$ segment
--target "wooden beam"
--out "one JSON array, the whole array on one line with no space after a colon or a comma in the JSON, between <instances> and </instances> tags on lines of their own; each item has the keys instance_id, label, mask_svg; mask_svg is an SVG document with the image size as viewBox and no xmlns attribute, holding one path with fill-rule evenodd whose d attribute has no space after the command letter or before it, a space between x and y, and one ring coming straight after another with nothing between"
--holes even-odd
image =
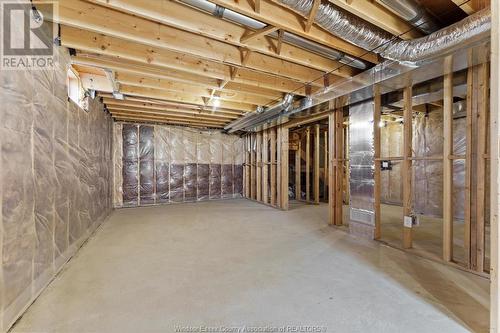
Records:
<instances>
[{"instance_id":1,"label":"wooden beam","mask_svg":"<svg viewBox=\"0 0 500 333\"><path fill-rule=\"evenodd\" d=\"M403 125L403 164L401 170L402 174L403 192L403 219L412 216L412 159L411 161L412 153L412 115L413 111L412 106L412 85L404 88L403 95L404 104L403 117L404 124ZM413 238L412 233L412 224L408 225L403 225L403 248L408 249L412 247Z\"/></svg>"},{"instance_id":2,"label":"wooden beam","mask_svg":"<svg viewBox=\"0 0 500 333\"><path fill-rule=\"evenodd\" d=\"M380 208L381 200L381 167L380 163L377 159L381 157L381 128L379 124L381 120L381 101L380 86L375 84L374 89L374 117L373 121L374 141L374 158L375 162L374 177L374 203L375 225L374 238L378 240L381 238L381 212Z\"/></svg>"},{"instance_id":3,"label":"wooden beam","mask_svg":"<svg viewBox=\"0 0 500 333\"><path fill-rule=\"evenodd\" d=\"M242 92L217 90L213 89L209 90L200 86L193 86L192 84L188 84L176 82L155 78L143 76L131 73L117 73L116 78L117 82L123 85L150 88L175 92L181 92L183 93L212 98L215 94L222 100L231 101L250 104L265 105L273 101L274 99L267 97L263 97ZM94 77L95 75L88 74Z\"/></svg>"},{"instance_id":4,"label":"wooden beam","mask_svg":"<svg viewBox=\"0 0 500 333\"><path fill-rule=\"evenodd\" d=\"M271 157L270 160L271 164L270 165L271 168L270 177L271 194L270 203L273 206L277 205L276 204L276 190L277 192L276 185L277 185L276 180L276 170L277 166L276 153L276 128L274 127L270 129L270 153Z\"/></svg>"},{"instance_id":5,"label":"wooden beam","mask_svg":"<svg viewBox=\"0 0 500 333\"><path fill-rule=\"evenodd\" d=\"M227 81L231 80L230 65L224 64L194 56L149 46L88 31L77 29L62 25L61 28L61 38L63 46L74 48L85 52L89 52L108 56L119 57L131 61L136 61L145 64L151 64L165 68L186 72L219 80ZM238 72L233 81L259 87L263 87L280 91L292 91L291 87L301 88L301 82L305 82L308 77L314 79L314 74L310 72L295 72L290 74L294 76L300 76L304 75L303 80L286 78L267 73L241 68ZM276 67L275 72L283 71L288 69L284 67Z\"/></svg>"},{"instance_id":6,"label":"wooden beam","mask_svg":"<svg viewBox=\"0 0 500 333\"><path fill-rule=\"evenodd\" d=\"M304 28L305 33L309 33L313 24L315 20L316 15L320 4L321 4L321 0L313 0L313 3L308 17Z\"/></svg>"},{"instance_id":7,"label":"wooden beam","mask_svg":"<svg viewBox=\"0 0 500 333\"><path fill-rule=\"evenodd\" d=\"M241 37L240 42L245 44L252 40L253 40L260 37L265 36L279 29L280 28L270 25L269 25L265 27L247 34L247 35Z\"/></svg>"},{"instance_id":8,"label":"wooden beam","mask_svg":"<svg viewBox=\"0 0 500 333\"><path fill-rule=\"evenodd\" d=\"M187 121L181 120L173 120L153 119L148 117L136 116L113 116L114 119L118 121L138 122L153 123L167 124L176 125L183 125L193 127L221 128L223 128L223 125L213 125L200 122Z\"/></svg>"},{"instance_id":9,"label":"wooden beam","mask_svg":"<svg viewBox=\"0 0 500 333\"><path fill-rule=\"evenodd\" d=\"M170 102L162 100L144 97L132 96L126 96L125 100L120 100L114 99L113 95L104 93L99 93L98 96L103 98L103 101L110 104L117 105L139 106L143 108L165 110L180 111L178 112L189 111L196 112L202 114L204 113L214 115L211 109L206 111L201 105L176 102ZM236 110L221 108L217 108L217 115L223 117L232 117L230 118L238 117L246 113L245 111Z\"/></svg>"},{"instance_id":10,"label":"wooden beam","mask_svg":"<svg viewBox=\"0 0 500 333\"><path fill-rule=\"evenodd\" d=\"M145 109L127 107L113 106L109 106L108 109L111 113L119 113L117 112L125 113L130 112L139 114L152 116L166 118L179 118L196 120L216 123L221 124L226 124L230 122L230 120L224 119L219 119L208 116L193 115L185 114L180 114L175 112L153 111Z\"/></svg>"},{"instance_id":11,"label":"wooden beam","mask_svg":"<svg viewBox=\"0 0 500 333\"><path fill-rule=\"evenodd\" d=\"M455 4L461 8L466 14L471 15L478 11L479 10L489 6L490 2L491 1L485 0L452 0Z\"/></svg>"},{"instance_id":12,"label":"wooden beam","mask_svg":"<svg viewBox=\"0 0 500 333\"><path fill-rule=\"evenodd\" d=\"M141 0L87 0L87 1L141 17L202 36L208 37L215 40L237 46L244 46L260 53L272 56L276 56L273 38L266 36L256 39L247 44L242 44L239 39L248 32L245 27L192 8L179 2L171 0L159 1L151 1L145 2ZM279 54L279 59L285 60L313 68L323 71L330 71L335 68L339 67L339 63L336 61L303 49L288 43L283 43L282 50ZM210 43L211 49L214 49L214 44Z\"/></svg>"},{"instance_id":13,"label":"wooden beam","mask_svg":"<svg viewBox=\"0 0 500 333\"><path fill-rule=\"evenodd\" d=\"M182 117L176 118L178 117L163 117L157 116L145 115L141 113L125 112L112 112L111 115L116 118L128 118L141 119L145 121L154 122L160 121L165 122L175 122L179 123L192 124L203 125L209 127L215 127L220 128L224 126L224 124L202 120L199 120L190 118L184 119Z\"/></svg>"},{"instance_id":14,"label":"wooden beam","mask_svg":"<svg viewBox=\"0 0 500 333\"><path fill-rule=\"evenodd\" d=\"M195 87L202 87L206 89L221 89L222 87L222 80L214 79L171 69L167 71L163 68L159 66L140 64L142 63L117 58L109 57L86 55L80 54L71 58L72 63L78 66L93 66L90 68L106 68L116 70L118 76L122 76L126 74L172 82L173 84L180 83L192 85ZM242 92L248 94L275 99L279 98L283 95L280 91L233 82L227 82L223 87L226 91Z\"/></svg>"},{"instance_id":15,"label":"wooden beam","mask_svg":"<svg viewBox=\"0 0 500 333\"><path fill-rule=\"evenodd\" d=\"M268 187L269 173L269 159L268 152L269 142L268 129L264 130L263 129L262 150L262 201L267 204L269 201Z\"/></svg>"},{"instance_id":16,"label":"wooden beam","mask_svg":"<svg viewBox=\"0 0 500 333\"><path fill-rule=\"evenodd\" d=\"M150 88L145 88L136 86L122 85L120 90L123 94L150 98L154 98L169 101L194 104L204 106L213 107L213 100L206 103L203 99L203 96L194 96L190 94L184 94L176 92L171 92L163 90ZM223 108L251 112L255 110L257 106L251 104L235 102L231 102L226 100L221 100L219 106Z\"/></svg>"},{"instance_id":17,"label":"wooden beam","mask_svg":"<svg viewBox=\"0 0 500 333\"><path fill-rule=\"evenodd\" d=\"M302 157L301 159L302 150L302 146L301 139L302 139L300 136L298 143L298 147L295 153L295 197L298 201L302 199L301 194L301 165Z\"/></svg>"},{"instance_id":18,"label":"wooden beam","mask_svg":"<svg viewBox=\"0 0 500 333\"><path fill-rule=\"evenodd\" d=\"M365 50L336 37L322 29L313 25L307 34L303 28L303 17L299 15L271 0L261 0L261 13L256 13L248 2L244 1L240 1L236 2L232 0L213 0L212 2L265 23L293 33L303 37L336 49L340 51L368 61L374 63L378 63L378 58L375 54L366 52Z\"/></svg>"},{"instance_id":19,"label":"wooden beam","mask_svg":"<svg viewBox=\"0 0 500 333\"><path fill-rule=\"evenodd\" d=\"M221 63L225 63L239 67L248 67L252 69L277 75L282 75L296 79L300 78L292 76L303 70L306 77L312 77L314 73L320 75L322 71L314 69L285 60L258 53L253 54L251 61L244 63L240 53L240 47L183 30L111 9L77 0L66 0L59 3L58 23L75 28L82 29L133 42L180 53L186 55L190 55ZM269 26L242 38L242 43L248 42L247 38L252 39L263 36L262 31L273 31ZM345 66L337 72L347 74L343 77L352 76L352 69ZM307 70L313 71L309 76ZM281 64L279 68L274 65Z\"/></svg>"},{"instance_id":20,"label":"wooden beam","mask_svg":"<svg viewBox=\"0 0 500 333\"><path fill-rule=\"evenodd\" d=\"M314 160L313 181L314 203L319 204L320 200L320 187L319 189L320 181L320 141L319 143L320 137L320 128L319 124L315 124L314 148Z\"/></svg>"},{"instance_id":21,"label":"wooden beam","mask_svg":"<svg viewBox=\"0 0 500 333\"><path fill-rule=\"evenodd\" d=\"M306 132L306 162L305 166L306 186L306 201L310 203L310 192L311 188L310 183L310 166L311 162L310 161L311 153L310 149L311 149L310 131L310 127L307 127Z\"/></svg>"},{"instance_id":22,"label":"wooden beam","mask_svg":"<svg viewBox=\"0 0 500 333\"><path fill-rule=\"evenodd\" d=\"M443 260L448 261L453 261L453 204L452 200L453 194L453 160L446 158L443 161ZM443 102L443 135L444 139L443 146L443 156L448 156L453 154L453 58L449 56L445 58L444 63Z\"/></svg>"},{"instance_id":23,"label":"wooden beam","mask_svg":"<svg viewBox=\"0 0 500 333\"><path fill-rule=\"evenodd\" d=\"M281 171L281 206L280 204L282 210L289 210L289 198L288 194L289 176L289 129L285 127L282 127L281 132L281 140L280 138L281 146L280 154L281 156L281 163L280 167Z\"/></svg>"},{"instance_id":24,"label":"wooden beam","mask_svg":"<svg viewBox=\"0 0 500 333\"><path fill-rule=\"evenodd\" d=\"M198 109L194 109L156 105L155 104L138 102L131 101L127 99L125 100L118 100L105 97L103 99L103 103L108 106L108 108L118 108L122 107L129 108L134 108L153 111L160 112L169 112L181 115L188 115L209 116L210 118L231 121L237 118L240 114L231 114L219 112L219 110L215 113L211 111L204 110Z\"/></svg>"}]
</instances>

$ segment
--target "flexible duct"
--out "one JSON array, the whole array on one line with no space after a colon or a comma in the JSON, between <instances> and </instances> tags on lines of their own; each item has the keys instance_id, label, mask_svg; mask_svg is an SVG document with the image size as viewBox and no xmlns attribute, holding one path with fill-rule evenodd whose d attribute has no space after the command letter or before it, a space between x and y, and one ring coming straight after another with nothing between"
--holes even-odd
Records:
<instances>
[{"instance_id":1,"label":"flexible duct","mask_svg":"<svg viewBox=\"0 0 500 333\"><path fill-rule=\"evenodd\" d=\"M491 17L489 8L480 11L452 25L421 38L410 40L400 40L381 29L333 5L329 3L321 3L315 18L316 23L329 32L366 50L372 51L387 59L416 65L420 62L431 59L443 53L451 51L465 41L475 38L480 38L489 33L491 22ZM311 11L313 0L278 0L306 17Z\"/></svg>"},{"instance_id":2,"label":"flexible duct","mask_svg":"<svg viewBox=\"0 0 500 333\"><path fill-rule=\"evenodd\" d=\"M429 34L437 30L438 30L438 26L435 24L434 19L428 12L413 0L377 0L390 10L415 27L427 34Z\"/></svg>"},{"instance_id":3,"label":"flexible duct","mask_svg":"<svg viewBox=\"0 0 500 333\"><path fill-rule=\"evenodd\" d=\"M239 130L243 130L251 124L264 122L272 118L279 116L284 113L285 113L291 108L294 96L291 94L286 94L283 100L268 108L258 112L250 113L242 117L235 120L223 128L229 133L233 133Z\"/></svg>"}]
</instances>

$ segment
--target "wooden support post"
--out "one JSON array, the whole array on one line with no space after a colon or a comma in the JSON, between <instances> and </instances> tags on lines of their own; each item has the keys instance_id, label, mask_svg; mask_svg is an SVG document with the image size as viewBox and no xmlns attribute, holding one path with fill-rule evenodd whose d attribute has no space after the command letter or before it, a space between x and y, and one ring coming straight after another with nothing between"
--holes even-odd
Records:
<instances>
[{"instance_id":1,"label":"wooden support post","mask_svg":"<svg viewBox=\"0 0 500 333\"><path fill-rule=\"evenodd\" d=\"M262 132L258 132L257 134L256 145L256 156L257 154L256 161L256 200L261 202L262 198Z\"/></svg>"},{"instance_id":2,"label":"wooden support post","mask_svg":"<svg viewBox=\"0 0 500 333\"><path fill-rule=\"evenodd\" d=\"M255 199L256 197L255 176L256 178L255 169L255 161L256 163L255 156L256 158L255 149L255 133L250 134L250 149L251 147L250 154L250 176L251 196L250 194L251 199Z\"/></svg>"},{"instance_id":3,"label":"wooden support post","mask_svg":"<svg viewBox=\"0 0 500 333\"><path fill-rule=\"evenodd\" d=\"M282 139L281 141L282 133L281 135L282 130L281 126L277 126L277 139L276 141L277 145L276 149L277 153L277 166L276 171L277 169L276 182L276 204L278 208L281 208L282 198L282 189L281 180L282 182L281 168L282 160L281 147Z\"/></svg>"},{"instance_id":4,"label":"wooden support post","mask_svg":"<svg viewBox=\"0 0 500 333\"><path fill-rule=\"evenodd\" d=\"M335 134L336 130L335 113L333 110L329 115L328 120L329 127L328 128L328 144L329 148L328 162L329 166L328 171L329 171L328 180L328 187L329 195L328 193L329 213L329 225L335 225L335 209L336 205L335 192L335 183L336 179L335 174L335 162L334 156L335 148Z\"/></svg>"},{"instance_id":5,"label":"wooden support post","mask_svg":"<svg viewBox=\"0 0 500 333\"><path fill-rule=\"evenodd\" d=\"M477 134L477 159L476 188L476 199L477 203L476 210L476 225L477 229L476 252L476 271L483 272L485 268L485 205L486 196L485 194L486 186L486 165L487 143L488 109L489 87L489 67L487 63L484 63L479 66L479 73L478 116L477 123L478 127Z\"/></svg>"},{"instance_id":6,"label":"wooden support post","mask_svg":"<svg viewBox=\"0 0 500 333\"><path fill-rule=\"evenodd\" d=\"M306 185L306 201L310 203L310 127L307 127L306 132L306 163L305 167Z\"/></svg>"},{"instance_id":7,"label":"wooden support post","mask_svg":"<svg viewBox=\"0 0 500 333\"><path fill-rule=\"evenodd\" d=\"M411 161L412 153L412 86L404 87L403 96L404 104L403 119L404 123L403 132L403 163L401 171L402 172L403 192L403 219L412 215L412 159ZM412 226L405 223L403 226L403 248L407 249L412 247Z\"/></svg>"},{"instance_id":8,"label":"wooden support post","mask_svg":"<svg viewBox=\"0 0 500 333\"><path fill-rule=\"evenodd\" d=\"M472 216L471 210L472 196L471 186L472 180L472 167L473 165L471 155L472 157L473 137L473 104L474 68L471 64L467 71L467 95L466 106L466 143L465 166L465 193L464 216L464 258L466 268L472 268L471 248L471 238ZM468 56L470 62L472 59L472 54L470 50Z\"/></svg>"},{"instance_id":9,"label":"wooden support post","mask_svg":"<svg viewBox=\"0 0 500 333\"><path fill-rule=\"evenodd\" d=\"M448 157L453 154L453 68L453 58L449 56L444 59L444 76L443 117L443 134L444 138L443 147L443 231L443 260L448 261L452 261L453 257L453 207L452 203L453 189L453 160Z\"/></svg>"},{"instance_id":10,"label":"wooden support post","mask_svg":"<svg viewBox=\"0 0 500 333\"><path fill-rule=\"evenodd\" d=\"M490 255L490 333L500 333L500 303L499 305L500 282L498 272L500 265L499 245L500 239L500 234L498 226L498 216L500 209L499 204L500 172L500 158L499 154L500 148L500 64L500 7L498 4L491 6L492 15L491 42L491 66L490 121L490 173L490 236L491 240Z\"/></svg>"},{"instance_id":11,"label":"wooden support post","mask_svg":"<svg viewBox=\"0 0 500 333\"><path fill-rule=\"evenodd\" d=\"M323 192L324 200L328 202L328 185L329 179L328 172L329 168L328 157L328 131L324 131L324 165L324 185Z\"/></svg>"},{"instance_id":12,"label":"wooden support post","mask_svg":"<svg viewBox=\"0 0 500 333\"><path fill-rule=\"evenodd\" d=\"M281 139L280 137L281 147L280 149L281 157L281 209L288 210L289 206L288 186L289 184L289 129L286 127L282 127L281 130Z\"/></svg>"},{"instance_id":13,"label":"wooden support post","mask_svg":"<svg viewBox=\"0 0 500 333\"><path fill-rule=\"evenodd\" d=\"M262 150L262 201L267 204L269 202L268 197L269 197L268 188L269 156L268 158L269 146L268 134L269 130L268 131L267 129L263 131Z\"/></svg>"},{"instance_id":14,"label":"wooden support post","mask_svg":"<svg viewBox=\"0 0 500 333\"><path fill-rule=\"evenodd\" d=\"M374 239L381 239L381 213L380 209L381 199L381 162L376 159L381 158L381 129L380 125L381 117L381 101L380 88L377 84L374 87L374 116L373 120L374 142L374 158L375 162L374 177L374 204L375 224Z\"/></svg>"},{"instance_id":15,"label":"wooden support post","mask_svg":"<svg viewBox=\"0 0 500 333\"><path fill-rule=\"evenodd\" d=\"M250 177L250 171L251 165L250 158L251 150L250 139L250 135L246 135L245 138L245 197L249 199L250 198L251 198L250 190L251 186Z\"/></svg>"},{"instance_id":16,"label":"wooden support post","mask_svg":"<svg viewBox=\"0 0 500 333\"><path fill-rule=\"evenodd\" d=\"M314 151L314 165L313 176L314 184L313 182L314 202L315 204L319 204L320 200L320 163L320 125L315 123Z\"/></svg>"},{"instance_id":17,"label":"wooden support post","mask_svg":"<svg viewBox=\"0 0 500 333\"><path fill-rule=\"evenodd\" d=\"M270 179L271 193L270 204L273 206L277 205L276 204L276 169L277 165L276 154L276 128L271 128L270 131L270 143L271 165L270 163L271 169Z\"/></svg>"},{"instance_id":18,"label":"wooden support post","mask_svg":"<svg viewBox=\"0 0 500 333\"><path fill-rule=\"evenodd\" d=\"M335 143L335 153L334 155L336 160L335 167L335 198L336 202L335 207L335 215L336 213L335 224L338 225L343 225L343 202L344 168L344 140L343 117L343 110L344 109L340 108L335 111L335 136L336 134Z\"/></svg>"},{"instance_id":19,"label":"wooden support post","mask_svg":"<svg viewBox=\"0 0 500 333\"><path fill-rule=\"evenodd\" d=\"M301 200L301 155L302 151L301 136L299 139L297 151L295 153L295 171L296 169L295 176L295 196L297 200Z\"/></svg>"}]
</instances>

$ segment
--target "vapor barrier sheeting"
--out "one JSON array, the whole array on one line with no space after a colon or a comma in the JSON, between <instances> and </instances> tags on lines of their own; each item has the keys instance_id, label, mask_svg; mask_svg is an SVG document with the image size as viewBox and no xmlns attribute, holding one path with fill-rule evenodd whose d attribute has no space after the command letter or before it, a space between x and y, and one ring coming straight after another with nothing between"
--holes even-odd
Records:
<instances>
[{"instance_id":1,"label":"vapor barrier sheeting","mask_svg":"<svg viewBox=\"0 0 500 333\"><path fill-rule=\"evenodd\" d=\"M114 133L116 145L122 148L121 154L114 153L114 172L121 172L122 183L117 182L121 177L115 177L115 207L128 207L157 204L201 201L213 199L227 199L241 196L243 187L243 140L237 136L223 134L218 131L205 131L182 127L125 123L115 123Z\"/></svg>"},{"instance_id":2,"label":"vapor barrier sheeting","mask_svg":"<svg viewBox=\"0 0 500 333\"><path fill-rule=\"evenodd\" d=\"M443 189L443 166L442 161L434 160L414 160L413 165L413 193L419 193L412 198L414 213L431 216L442 217ZM443 120L442 109L436 109L428 113L418 113L414 115L413 124L413 155L417 157L428 157L441 156L443 151ZM402 205L402 184L401 161L392 161L392 169L381 171L381 203ZM392 122L381 129L381 156L402 156L402 139L403 125L397 122ZM454 216L459 219L464 219L465 189L465 164L463 160L455 160L453 166L453 190ZM458 118L453 120L454 146L454 155L465 155L466 145L466 118Z\"/></svg>"},{"instance_id":3,"label":"vapor barrier sheeting","mask_svg":"<svg viewBox=\"0 0 500 333\"><path fill-rule=\"evenodd\" d=\"M112 209L112 120L97 100L89 100L88 113L68 100L66 87L67 71L70 61L69 55L65 49L54 47L54 68L34 70L19 70L2 72L0 76L0 210L0 251L1 255L0 266L0 331L4 331L32 301L95 228L108 216Z\"/></svg>"}]
</instances>

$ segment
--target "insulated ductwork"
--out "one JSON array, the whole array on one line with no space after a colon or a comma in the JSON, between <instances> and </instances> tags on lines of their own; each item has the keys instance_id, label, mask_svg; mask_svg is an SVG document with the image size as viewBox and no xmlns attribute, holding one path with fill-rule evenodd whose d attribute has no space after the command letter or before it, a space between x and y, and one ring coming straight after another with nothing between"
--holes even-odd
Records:
<instances>
[{"instance_id":1,"label":"insulated ductwork","mask_svg":"<svg viewBox=\"0 0 500 333\"><path fill-rule=\"evenodd\" d=\"M261 123L273 118L277 117L289 111L292 105L293 99L293 94L286 94L282 101L266 109L260 109L253 113L250 113L236 120L224 127L225 130L229 133L233 133L239 130L245 130L247 127L256 123Z\"/></svg>"},{"instance_id":2,"label":"insulated ductwork","mask_svg":"<svg viewBox=\"0 0 500 333\"><path fill-rule=\"evenodd\" d=\"M413 0L377 0L382 4L397 15L403 19L408 22L413 26L427 34L429 34L439 29L437 25L435 24L434 19L427 11Z\"/></svg>"},{"instance_id":3,"label":"insulated ductwork","mask_svg":"<svg viewBox=\"0 0 500 333\"><path fill-rule=\"evenodd\" d=\"M355 58L338 51L308 40L288 32L283 32L283 41L288 43L337 61L355 68L362 69L366 69L368 65L363 61ZM256 30L266 27L266 24L231 10L215 4L206 0L180 0L184 3L193 7L229 21ZM277 31L268 35L277 38Z\"/></svg>"},{"instance_id":4,"label":"insulated ductwork","mask_svg":"<svg viewBox=\"0 0 500 333\"><path fill-rule=\"evenodd\" d=\"M362 48L378 54L387 59L415 65L425 60L429 60L443 53L452 51L464 41L476 38L480 39L489 34L491 23L491 17L489 8L480 11L452 25L421 38L410 40L402 40L363 20L329 3L321 3L314 21L320 26L331 33ZM306 17L311 11L313 0L278 0Z\"/></svg>"}]
</instances>

